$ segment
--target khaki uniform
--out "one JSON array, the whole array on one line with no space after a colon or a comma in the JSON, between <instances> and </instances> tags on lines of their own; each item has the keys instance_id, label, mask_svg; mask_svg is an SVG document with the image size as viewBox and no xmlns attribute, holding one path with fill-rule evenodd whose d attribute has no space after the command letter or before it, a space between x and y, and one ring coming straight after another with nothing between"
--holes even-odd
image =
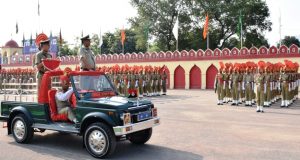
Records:
<instances>
[{"instance_id":1,"label":"khaki uniform","mask_svg":"<svg viewBox=\"0 0 300 160\"><path fill-rule=\"evenodd\" d=\"M167 74L165 73L163 73L162 78L162 85L163 95L166 95L167 89Z\"/></svg>"},{"instance_id":2,"label":"khaki uniform","mask_svg":"<svg viewBox=\"0 0 300 160\"><path fill-rule=\"evenodd\" d=\"M42 51L38 51L40 52L37 52L33 61L33 65L34 67L40 64L40 62L41 64L43 59L47 59L52 58L52 55L47 52ZM44 74L47 70L44 67L44 65L41 69L41 70L38 71L36 75L37 81L37 95L39 94L39 90L42 78ZM49 87L50 89L51 85L51 83Z\"/></svg>"},{"instance_id":3,"label":"khaki uniform","mask_svg":"<svg viewBox=\"0 0 300 160\"><path fill-rule=\"evenodd\" d=\"M80 66L81 70L88 70L90 69L95 70L95 60L94 58L95 56L93 52L90 48L81 48L79 51L78 55L81 57L79 57L80 59ZM85 65L82 59L83 58L85 58L87 62L92 68L86 68L89 67Z\"/></svg>"},{"instance_id":4,"label":"khaki uniform","mask_svg":"<svg viewBox=\"0 0 300 160\"><path fill-rule=\"evenodd\" d=\"M159 97L161 93L162 83L162 76L159 74L157 74L157 89L158 95Z\"/></svg>"},{"instance_id":5,"label":"khaki uniform","mask_svg":"<svg viewBox=\"0 0 300 160\"><path fill-rule=\"evenodd\" d=\"M264 105L265 107L269 107L271 103L270 104L271 98L271 84L272 78L270 73L266 73L265 76L265 77L266 93L264 99Z\"/></svg>"},{"instance_id":6,"label":"khaki uniform","mask_svg":"<svg viewBox=\"0 0 300 160\"><path fill-rule=\"evenodd\" d=\"M287 73L281 73L280 77L281 87L282 100L281 107L288 107L289 104L288 99L289 82L289 74Z\"/></svg>"},{"instance_id":7,"label":"khaki uniform","mask_svg":"<svg viewBox=\"0 0 300 160\"><path fill-rule=\"evenodd\" d=\"M140 73L138 76L138 81L139 93L141 95L139 96L144 95L144 74Z\"/></svg>"},{"instance_id":8,"label":"khaki uniform","mask_svg":"<svg viewBox=\"0 0 300 160\"><path fill-rule=\"evenodd\" d=\"M257 96L256 94L257 100L257 111L263 111L264 100L265 90L265 75L263 74L257 74L255 77L255 81L257 88Z\"/></svg>"},{"instance_id":9,"label":"khaki uniform","mask_svg":"<svg viewBox=\"0 0 300 160\"><path fill-rule=\"evenodd\" d=\"M223 104L224 93L223 91L224 81L224 75L220 73L218 73L215 78L214 88L216 92L217 90L218 99L218 103L216 104L221 105Z\"/></svg>"},{"instance_id":10,"label":"khaki uniform","mask_svg":"<svg viewBox=\"0 0 300 160\"><path fill-rule=\"evenodd\" d=\"M252 97L254 96L252 96L254 88L253 88L254 86L253 81L254 83L254 78L252 74L250 73L246 73L243 78L243 90L245 90L246 106L252 106Z\"/></svg>"},{"instance_id":11,"label":"khaki uniform","mask_svg":"<svg viewBox=\"0 0 300 160\"><path fill-rule=\"evenodd\" d=\"M238 82L238 103L241 104L242 104L242 102L244 99L245 94L244 93L242 89L242 84L244 73L239 73Z\"/></svg>"},{"instance_id":12,"label":"khaki uniform","mask_svg":"<svg viewBox=\"0 0 300 160\"><path fill-rule=\"evenodd\" d=\"M231 79L231 85L232 83L231 87L232 91L233 102L232 105L238 105L239 89L239 74L237 73L233 73L231 76L230 81Z\"/></svg>"},{"instance_id":13,"label":"khaki uniform","mask_svg":"<svg viewBox=\"0 0 300 160\"><path fill-rule=\"evenodd\" d=\"M229 83L230 75L227 73L225 73L224 76L224 82L225 84L224 93L225 91L224 96L224 103L228 103L230 100L231 96L229 87Z\"/></svg>"}]
</instances>

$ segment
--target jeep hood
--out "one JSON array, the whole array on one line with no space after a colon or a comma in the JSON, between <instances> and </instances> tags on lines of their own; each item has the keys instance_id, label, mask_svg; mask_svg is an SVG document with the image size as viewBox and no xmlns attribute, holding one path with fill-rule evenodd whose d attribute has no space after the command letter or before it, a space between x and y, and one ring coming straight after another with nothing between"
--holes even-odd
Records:
<instances>
[{"instance_id":1,"label":"jeep hood","mask_svg":"<svg viewBox=\"0 0 300 160\"><path fill-rule=\"evenodd\" d=\"M125 106L123 105L130 106L135 106L140 105L151 104L151 101L147 100L143 98L130 98L118 96L112 96L114 97L97 98L89 99L85 101L88 101L101 104L112 106Z\"/></svg>"}]
</instances>

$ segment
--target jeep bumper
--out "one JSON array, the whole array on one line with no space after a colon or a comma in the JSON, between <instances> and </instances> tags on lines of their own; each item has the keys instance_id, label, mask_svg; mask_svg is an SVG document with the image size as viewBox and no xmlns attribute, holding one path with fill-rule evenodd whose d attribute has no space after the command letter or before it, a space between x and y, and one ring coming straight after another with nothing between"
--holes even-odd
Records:
<instances>
[{"instance_id":1,"label":"jeep bumper","mask_svg":"<svg viewBox=\"0 0 300 160\"><path fill-rule=\"evenodd\" d=\"M116 136L119 136L128 134L139 131L146 129L151 128L160 124L160 118L158 117L154 118L141 122L132 124L131 124L124 126L119 126L113 127L114 132Z\"/></svg>"}]
</instances>

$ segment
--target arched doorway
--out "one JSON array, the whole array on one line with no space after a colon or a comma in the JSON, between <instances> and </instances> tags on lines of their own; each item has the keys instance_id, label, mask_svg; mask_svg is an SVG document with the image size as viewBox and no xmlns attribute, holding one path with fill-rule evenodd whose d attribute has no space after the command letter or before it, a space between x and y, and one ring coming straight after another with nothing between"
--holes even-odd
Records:
<instances>
[{"instance_id":1,"label":"arched doorway","mask_svg":"<svg viewBox=\"0 0 300 160\"><path fill-rule=\"evenodd\" d=\"M212 64L207 70L206 73L206 89L214 89L214 81L215 77L218 72L217 68Z\"/></svg>"},{"instance_id":2,"label":"arched doorway","mask_svg":"<svg viewBox=\"0 0 300 160\"><path fill-rule=\"evenodd\" d=\"M199 67L195 65L191 68L190 73L190 89L201 89L201 71Z\"/></svg>"},{"instance_id":3,"label":"arched doorway","mask_svg":"<svg viewBox=\"0 0 300 160\"><path fill-rule=\"evenodd\" d=\"M185 72L183 68L179 65L175 70L174 75L174 89L185 89Z\"/></svg>"}]
</instances>

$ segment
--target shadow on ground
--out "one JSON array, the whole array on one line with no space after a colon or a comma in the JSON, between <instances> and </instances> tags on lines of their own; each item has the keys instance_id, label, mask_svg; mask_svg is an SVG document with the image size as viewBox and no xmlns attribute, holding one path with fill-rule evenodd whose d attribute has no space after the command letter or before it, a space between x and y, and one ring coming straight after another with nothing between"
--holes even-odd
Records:
<instances>
[{"instance_id":1,"label":"shadow on ground","mask_svg":"<svg viewBox=\"0 0 300 160\"><path fill-rule=\"evenodd\" d=\"M15 142L10 142L10 144L25 148L41 154L64 159L95 159L89 155L87 151L83 148L81 136L78 136L70 134L61 134L57 132L46 132L42 134L35 134L33 139L30 144L19 144ZM192 153L164 147L150 144L140 145L134 145L127 141L118 142L117 147L113 155L108 158L112 159L116 159L145 160L151 160L155 159L162 160L166 159L179 160L185 159L194 160L202 160L203 156ZM12 136L9 137L13 138Z\"/></svg>"}]
</instances>

